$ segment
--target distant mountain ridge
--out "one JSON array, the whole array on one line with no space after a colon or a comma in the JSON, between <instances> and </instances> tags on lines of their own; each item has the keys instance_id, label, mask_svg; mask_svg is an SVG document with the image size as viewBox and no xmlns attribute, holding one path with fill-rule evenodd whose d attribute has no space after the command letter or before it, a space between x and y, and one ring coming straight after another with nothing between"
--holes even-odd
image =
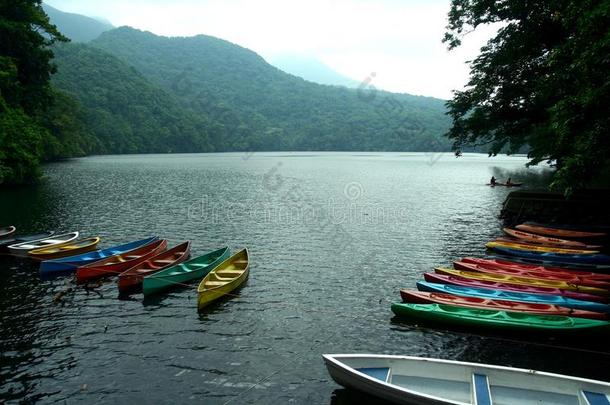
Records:
<instances>
[{"instance_id":1,"label":"distant mountain ridge","mask_svg":"<svg viewBox=\"0 0 610 405\"><path fill-rule=\"evenodd\" d=\"M285 72L302 78L309 81L320 84L342 86L353 88L357 88L361 83L342 75L320 61L313 57L296 54L279 54L265 59L271 64Z\"/></svg>"},{"instance_id":2,"label":"distant mountain ridge","mask_svg":"<svg viewBox=\"0 0 610 405\"><path fill-rule=\"evenodd\" d=\"M102 21L98 19L77 14L64 12L57 9L43 2L43 9L49 17L52 23L57 26L63 34L75 42L87 42L96 38L104 32L116 28L108 22Z\"/></svg>"},{"instance_id":3,"label":"distant mountain ridge","mask_svg":"<svg viewBox=\"0 0 610 405\"><path fill-rule=\"evenodd\" d=\"M285 72L271 65L255 52L218 38L202 35L191 37L163 37L128 27L111 29L94 19L57 18L53 13L51 20L62 32L84 40L101 31L98 36L84 44L59 45L56 49L58 72L53 79L53 84L81 103L87 127L97 140L94 153L183 152L280 150L421 151L450 150L450 143L443 135L450 126L443 100L433 98L369 90L364 84L352 88L316 84Z\"/></svg>"}]
</instances>

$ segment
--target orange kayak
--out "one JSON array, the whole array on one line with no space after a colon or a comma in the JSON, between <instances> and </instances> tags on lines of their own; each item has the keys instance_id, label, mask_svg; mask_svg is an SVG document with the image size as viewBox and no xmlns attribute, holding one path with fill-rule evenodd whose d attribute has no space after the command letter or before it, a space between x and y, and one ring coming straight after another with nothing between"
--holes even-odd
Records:
<instances>
[{"instance_id":1,"label":"orange kayak","mask_svg":"<svg viewBox=\"0 0 610 405\"><path fill-rule=\"evenodd\" d=\"M608 319L608 315L604 313L576 309L563 307L552 304L542 303L520 302L476 297L458 296L446 293L428 292L424 292L416 290L401 289L400 293L403 301L413 303L430 304L434 303L439 304L444 304L468 308L496 310L542 315L550 315L567 316L584 318L606 320Z\"/></svg>"},{"instance_id":2,"label":"orange kayak","mask_svg":"<svg viewBox=\"0 0 610 405\"><path fill-rule=\"evenodd\" d=\"M561 272L544 270L545 268L541 266L537 269L531 269L509 268L479 265L474 263L454 262L454 269L461 270L484 273L501 274L511 276L523 277L541 280L549 280L564 281L576 285L594 287L610 290L610 280L597 280L583 276L579 276L568 271Z\"/></svg>"},{"instance_id":3,"label":"orange kayak","mask_svg":"<svg viewBox=\"0 0 610 405\"><path fill-rule=\"evenodd\" d=\"M143 261L167 249L167 240L161 239L152 242L136 249L117 255L112 256L77 268L76 273L76 277L77 283L83 283L88 281L113 275L117 275Z\"/></svg>"},{"instance_id":4,"label":"orange kayak","mask_svg":"<svg viewBox=\"0 0 610 405\"><path fill-rule=\"evenodd\" d=\"M509 228L503 228L504 232L511 237L522 242L524 242L546 246L566 248L583 249L598 249L602 247L599 245L589 245L581 242L538 235Z\"/></svg>"},{"instance_id":5,"label":"orange kayak","mask_svg":"<svg viewBox=\"0 0 610 405\"><path fill-rule=\"evenodd\" d=\"M527 224L521 224L516 226L518 230L530 233L541 235L554 237L559 238L593 238L606 236L606 233L596 232L587 232L556 228L547 227L535 225Z\"/></svg>"}]
</instances>

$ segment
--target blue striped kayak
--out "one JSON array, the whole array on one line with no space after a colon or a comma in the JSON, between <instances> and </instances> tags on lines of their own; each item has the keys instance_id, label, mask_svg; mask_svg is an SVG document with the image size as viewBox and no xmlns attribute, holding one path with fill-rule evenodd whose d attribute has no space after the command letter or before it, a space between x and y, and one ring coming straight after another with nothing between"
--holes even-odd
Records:
<instances>
[{"instance_id":1,"label":"blue striped kayak","mask_svg":"<svg viewBox=\"0 0 610 405\"><path fill-rule=\"evenodd\" d=\"M579 300L556 295L536 294L516 292L501 290L468 287L422 281L417 281L417 288L421 291L445 293L462 296L505 300L532 303L542 303L555 305L569 308L599 312L610 313L610 305L603 304L598 302Z\"/></svg>"},{"instance_id":2,"label":"blue striped kayak","mask_svg":"<svg viewBox=\"0 0 610 405\"><path fill-rule=\"evenodd\" d=\"M41 262L40 267L41 274L48 274L60 272L64 272L74 270L78 267L92 263L102 259L127 252L158 240L158 237L149 237L149 238L138 240L100 250L67 257L59 259L49 260Z\"/></svg>"},{"instance_id":3,"label":"blue striped kayak","mask_svg":"<svg viewBox=\"0 0 610 405\"><path fill-rule=\"evenodd\" d=\"M492 246L494 247L489 247L489 249L500 254L504 255L551 262L571 263L582 264L610 264L610 256L602 254L567 254L561 253L539 252L507 248L508 247Z\"/></svg>"}]
</instances>

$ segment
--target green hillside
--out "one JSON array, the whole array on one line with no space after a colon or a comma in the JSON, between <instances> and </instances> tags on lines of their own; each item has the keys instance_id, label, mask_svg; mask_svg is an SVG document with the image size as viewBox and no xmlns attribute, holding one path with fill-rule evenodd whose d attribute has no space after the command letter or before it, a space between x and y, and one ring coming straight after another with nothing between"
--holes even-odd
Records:
<instances>
[{"instance_id":1,"label":"green hillside","mask_svg":"<svg viewBox=\"0 0 610 405\"><path fill-rule=\"evenodd\" d=\"M449 144L442 136L449 124L443 101L438 99L380 92L372 94L350 89L315 84L285 73L267 63L256 53L223 40L207 36L166 38L127 27L122 27L104 33L90 44L116 56L134 67L152 82L177 98L183 107L208 117L215 125L215 130L227 134L217 146L219 150L406 150L414 151L449 150Z\"/></svg>"},{"instance_id":2,"label":"green hillside","mask_svg":"<svg viewBox=\"0 0 610 405\"><path fill-rule=\"evenodd\" d=\"M58 69L52 80L53 85L74 97L84 108L84 121L87 127L100 143L93 152L100 153L192 152L213 151L213 146L207 136L209 125L204 116L193 114L180 107L173 97L155 86L130 66L113 56L84 44L63 44L53 48Z\"/></svg>"}]
</instances>

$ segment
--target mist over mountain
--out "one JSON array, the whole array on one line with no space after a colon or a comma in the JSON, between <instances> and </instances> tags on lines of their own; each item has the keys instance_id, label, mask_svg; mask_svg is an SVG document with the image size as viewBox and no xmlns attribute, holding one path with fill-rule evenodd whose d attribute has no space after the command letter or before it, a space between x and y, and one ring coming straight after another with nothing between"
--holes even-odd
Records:
<instances>
[{"instance_id":1,"label":"mist over mountain","mask_svg":"<svg viewBox=\"0 0 610 405\"><path fill-rule=\"evenodd\" d=\"M266 59L272 65L287 73L297 76L309 81L320 84L342 86L354 88L359 86L360 82L349 78L340 74L314 57L296 54L277 54Z\"/></svg>"},{"instance_id":2,"label":"mist over mountain","mask_svg":"<svg viewBox=\"0 0 610 405\"><path fill-rule=\"evenodd\" d=\"M104 32L112 29L115 27L108 22L103 20L72 13L63 12L43 2L42 7L49 17L52 23L58 27L63 34L75 42L86 42L94 39Z\"/></svg>"}]
</instances>

